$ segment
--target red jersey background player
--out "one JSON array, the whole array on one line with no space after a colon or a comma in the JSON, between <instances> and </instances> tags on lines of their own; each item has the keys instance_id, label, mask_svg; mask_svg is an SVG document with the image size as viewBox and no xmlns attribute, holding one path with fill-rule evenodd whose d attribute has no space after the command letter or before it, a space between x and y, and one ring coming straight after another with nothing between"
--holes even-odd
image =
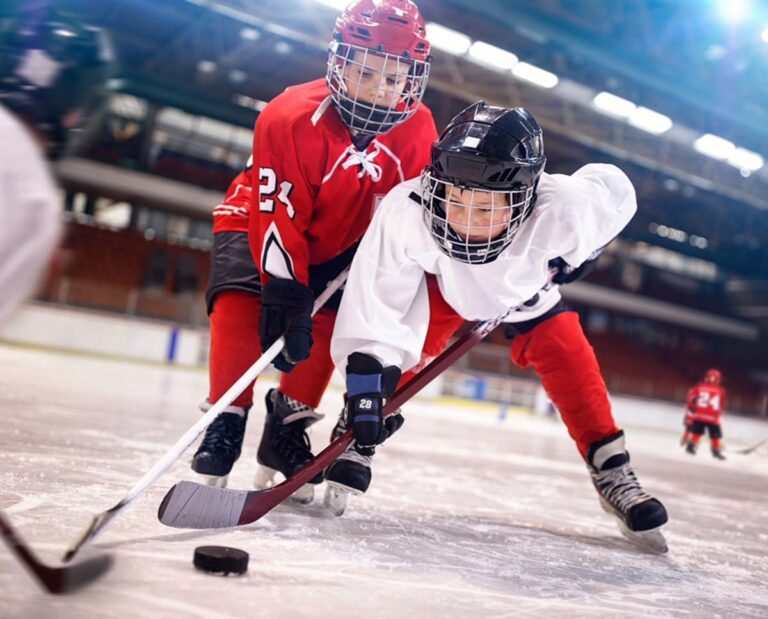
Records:
<instances>
[{"instance_id":1,"label":"red jersey background player","mask_svg":"<svg viewBox=\"0 0 768 619\"><path fill-rule=\"evenodd\" d=\"M348 265L380 199L395 185L419 173L428 160L430 145L438 137L430 110L421 103L429 72L429 50L424 22L416 6L408 0L356 0L338 17L329 50L327 78L290 87L266 106L255 124L253 155L246 170L233 181L223 202L214 209L214 243L211 277L206 299L211 322L210 389L207 403L215 402L279 336L285 334L285 349L273 364L283 372L279 388L267 394L265 426L257 457L261 466L256 485L268 486L276 470L288 476L312 458L306 427L321 417L315 410L334 370L329 349L340 293L311 319L312 300ZM252 405L252 388L248 388L211 424L193 460L192 469L222 486L240 452L248 413ZM311 486L301 496L311 501ZM349 461L353 469L361 464Z\"/></svg>"},{"instance_id":2,"label":"red jersey background player","mask_svg":"<svg viewBox=\"0 0 768 619\"><path fill-rule=\"evenodd\" d=\"M704 380L689 391L687 398L686 420L691 419L690 423L686 427L686 433L684 437L686 441L686 452L695 454L700 440L705 431L708 431L711 445L712 454L716 459L724 460L721 443L722 433L720 421L725 407L726 391L721 385L721 372L716 369L711 369L706 372Z\"/></svg>"}]
</instances>

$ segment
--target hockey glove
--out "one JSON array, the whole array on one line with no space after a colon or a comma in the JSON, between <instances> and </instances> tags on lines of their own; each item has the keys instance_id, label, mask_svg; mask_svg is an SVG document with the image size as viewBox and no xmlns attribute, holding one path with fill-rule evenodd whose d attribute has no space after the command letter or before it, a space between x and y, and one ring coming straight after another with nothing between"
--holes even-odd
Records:
<instances>
[{"instance_id":1,"label":"hockey glove","mask_svg":"<svg viewBox=\"0 0 768 619\"><path fill-rule=\"evenodd\" d=\"M312 313L314 299L312 291L306 286L292 279L271 278L262 289L262 305L260 317L260 334L262 350L265 350L283 335L285 340L285 346L279 355L272 362L277 369L284 372L290 372L297 362L308 359L313 342L312 335Z\"/></svg>"},{"instance_id":2,"label":"hockey glove","mask_svg":"<svg viewBox=\"0 0 768 619\"><path fill-rule=\"evenodd\" d=\"M361 353L353 353L348 357L346 382L347 392L347 422L353 429L357 451L363 455L373 455L375 446L383 442L403 425L404 419L399 413L383 418L383 400L393 394L401 377L401 370L394 366L384 368L379 361L369 355Z\"/></svg>"},{"instance_id":3,"label":"hockey glove","mask_svg":"<svg viewBox=\"0 0 768 619\"><path fill-rule=\"evenodd\" d=\"M574 267L569 264L562 258L558 257L549 261L548 265L550 282L560 285L570 283L582 278L589 274L594 268L598 259L604 250L606 245L592 252L580 266Z\"/></svg>"}]
</instances>

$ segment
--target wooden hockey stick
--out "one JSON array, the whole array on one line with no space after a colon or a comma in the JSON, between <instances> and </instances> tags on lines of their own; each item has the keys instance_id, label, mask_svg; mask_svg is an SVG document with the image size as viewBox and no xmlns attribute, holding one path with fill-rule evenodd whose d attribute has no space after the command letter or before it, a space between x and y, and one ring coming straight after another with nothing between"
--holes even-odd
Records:
<instances>
[{"instance_id":1,"label":"wooden hockey stick","mask_svg":"<svg viewBox=\"0 0 768 619\"><path fill-rule=\"evenodd\" d=\"M746 455L751 453L755 451L763 445L768 443L768 437L767 437L746 448L736 451L736 453Z\"/></svg>"},{"instance_id":2,"label":"wooden hockey stick","mask_svg":"<svg viewBox=\"0 0 768 619\"><path fill-rule=\"evenodd\" d=\"M2 511L0 511L0 534L11 550L44 589L53 594L63 594L72 592L90 583L108 571L112 564L112 557L106 554L92 557L80 563L58 566L49 566L41 561L13 527Z\"/></svg>"},{"instance_id":3,"label":"wooden hockey stick","mask_svg":"<svg viewBox=\"0 0 768 619\"><path fill-rule=\"evenodd\" d=\"M353 439L353 432L350 428L335 440L303 468L281 483L268 489L251 491L217 488L183 480L170 489L159 506L158 517L161 523L171 527L197 529L234 527L255 522L278 505L322 471L342 454ZM384 415L392 414L493 330L510 312L495 319L479 323L459 338L390 398L384 408Z\"/></svg>"},{"instance_id":4,"label":"wooden hockey stick","mask_svg":"<svg viewBox=\"0 0 768 619\"><path fill-rule=\"evenodd\" d=\"M99 533L105 528L114 517L140 495L166 471L213 421L217 415L229 406L269 365L285 346L284 338L280 337L261 356L219 399L171 448L135 485L122 500L109 509L94 516L86 530L77 539L64 556L64 561L69 561L88 543L94 540ZM349 271L349 267L330 282L315 301L312 312L313 317L346 281Z\"/></svg>"}]
</instances>

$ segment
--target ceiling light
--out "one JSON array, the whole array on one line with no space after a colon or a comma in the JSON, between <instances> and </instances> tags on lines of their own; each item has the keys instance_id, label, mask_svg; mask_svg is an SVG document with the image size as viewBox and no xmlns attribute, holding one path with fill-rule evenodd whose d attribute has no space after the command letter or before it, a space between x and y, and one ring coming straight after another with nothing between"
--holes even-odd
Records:
<instances>
[{"instance_id":1,"label":"ceiling light","mask_svg":"<svg viewBox=\"0 0 768 619\"><path fill-rule=\"evenodd\" d=\"M500 70L505 71L509 71L518 61L518 57L514 54L503 49L489 44L482 41L476 41L470 47L468 53L468 58L476 63Z\"/></svg>"},{"instance_id":2,"label":"ceiling light","mask_svg":"<svg viewBox=\"0 0 768 619\"><path fill-rule=\"evenodd\" d=\"M764 163L763 158L758 154L743 148L736 148L730 155L727 160L727 163L741 170L752 172L756 171L763 167Z\"/></svg>"},{"instance_id":3,"label":"ceiling light","mask_svg":"<svg viewBox=\"0 0 768 619\"><path fill-rule=\"evenodd\" d=\"M530 82L545 88L552 88L558 84L559 78L555 74L525 62L520 62L514 66L512 71L515 76L519 78Z\"/></svg>"},{"instance_id":4,"label":"ceiling light","mask_svg":"<svg viewBox=\"0 0 768 619\"><path fill-rule=\"evenodd\" d=\"M466 35L460 32L447 28L436 23L427 23L426 28L428 40L432 46L446 52L456 55L463 55L468 51L471 45L471 39Z\"/></svg>"},{"instance_id":5,"label":"ceiling light","mask_svg":"<svg viewBox=\"0 0 768 619\"><path fill-rule=\"evenodd\" d=\"M729 158L736 149L735 145L731 142L718 136L711 134L705 134L696 140L693 145L694 149L700 153L718 160L725 160Z\"/></svg>"},{"instance_id":6,"label":"ceiling light","mask_svg":"<svg viewBox=\"0 0 768 619\"><path fill-rule=\"evenodd\" d=\"M341 10L345 9L350 2L350 0L315 0L319 3L341 11Z\"/></svg>"},{"instance_id":7,"label":"ceiling light","mask_svg":"<svg viewBox=\"0 0 768 619\"><path fill-rule=\"evenodd\" d=\"M607 114L624 118L628 118L637 108L636 104L630 101L604 91L599 93L594 97L593 102L594 106L600 111Z\"/></svg>"},{"instance_id":8,"label":"ceiling light","mask_svg":"<svg viewBox=\"0 0 768 619\"><path fill-rule=\"evenodd\" d=\"M673 124L672 120L669 117L642 106L635 109L631 114L628 120L629 124L654 135L659 135L669 130Z\"/></svg>"}]
</instances>

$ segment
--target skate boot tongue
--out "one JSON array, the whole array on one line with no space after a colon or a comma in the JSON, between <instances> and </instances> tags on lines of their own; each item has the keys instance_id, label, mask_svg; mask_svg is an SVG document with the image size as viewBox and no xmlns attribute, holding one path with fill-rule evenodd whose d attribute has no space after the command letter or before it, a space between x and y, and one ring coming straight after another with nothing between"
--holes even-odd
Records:
<instances>
[{"instance_id":1,"label":"skate boot tongue","mask_svg":"<svg viewBox=\"0 0 768 619\"><path fill-rule=\"evenodd\" d=\"M612 469L623 466L629 462L629 454L625 452L623 453L615 454L607 459L602 465L599 470L604 471Z\"/></svg>"}]
</instances>

